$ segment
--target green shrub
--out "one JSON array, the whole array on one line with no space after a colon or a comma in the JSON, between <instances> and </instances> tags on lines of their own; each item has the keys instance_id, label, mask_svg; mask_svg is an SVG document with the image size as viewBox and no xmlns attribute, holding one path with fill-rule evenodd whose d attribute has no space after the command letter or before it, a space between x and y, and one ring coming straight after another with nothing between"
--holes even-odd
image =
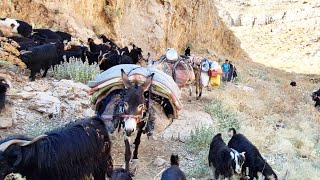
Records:
<instances>
[{"instance_id":1,"label":"green shrub","mask_svg":"<svg viewBox=\"0 0 320 180\"><path fill-rule=\"evenodd\" d=\"M205 178L209 176L209 170L210 170L208 166L208 158L209 148L205 148L207 149L201 151L195 156L198 158L193 161L193 166L187 173L188 179L194 178L197 179Z\"/></svg>"},{"instance_id":2,"label":"green shrub","mask_svg":"<svg viewBox=\"0 0 320 180\"><path fill-rule=\"evenodd\" d=\"M70 79L78 82L87 83L87 81L92 80L94 76L100 73L99 65L95 63L91 65L89 65L88 61L82 62L82 60L74 58L69 58L69 62L65 62L59 65L55 66L53 72L53 76L57 79Z\"/></svg>"},{"instance_id":3,"label":"green shrub","mask_svg":"<svg viewBox=\"0 0 320 180\"><path fill-rule=\"evenodd\" d=\"M0 58L0 68L3 69L1 68L14 71L18 71L19 69L20 68L11 62L7 61L6 61Z\"/></svg>"},{"instance_id":4,"label":"green shrub","mask_svg":"<svg viewBox=\"0 0 320 180\"><path fill-rule=\"evenodd\" d=\"M215 123L215 127L208 126L204 126L196 127L194 131L192 131L190 137L186 143L187 149L191 151L191 153L196 154L197 159L193 163L193 167L188 174L188 177L190 177L198 179L205 178L209 176L209 170L207 161L210 144L212 140L213 136L219 132L221 133L226 132L227 129L231 127L238 129L240 128L239 122L238 115L223 104L222 101L214 99L211 103L206 106L205 110L211 115L213 119L216 119L217 123ZM226 137L224 137L225 142L226 141Z\"/></svg>"},{"instance_id":5,"label":"green shrub","mask_svg":"<svg viewBox=\"0 0 320 180\"><path fill-rule=\"evenodd\" d=\"M209 150L209 146L211 142L212 138L215 133L214 134L215 129L213 127L201 126L200 127L196 127L194 131L191 132L191 136L190 137L187 141L186 143L187 149L191 151L191 153L196 154L193 156L197 157L193 163L192 167L188 173L188 177L190 177L198 179L208 176L208 162L207 158Z\"/></svg>"},{"instance_id":6,"label":"green shrub","mask_svg":"<svg viewBox=\"0 0 320 180\"><path fill-rule=\"evenodd\" d=\"M201 150L205 148L208 148L214 134L215 129L212 127L200 126L202 127L196 127L194 131L192 131L190 137L187 141L187 146L188 146L190 150L192 150L196 151Z\"/></svg>"},{"instance_id":7,"label":"green shrub","mask_svg":"<svg viewBox=\"0 0 320 180\"><path fill-rule=\"evenodd\" d=\"M232 127L236 129L240 129L239 120L236 113L231 111L230 109L223 104L221 100L213 100L210 104L206 106L205 111L210 114L212 118L216 119L218 121L217 125L217 129L221 132L222 131L223 132Z\"/></svg>"}]
</instances>

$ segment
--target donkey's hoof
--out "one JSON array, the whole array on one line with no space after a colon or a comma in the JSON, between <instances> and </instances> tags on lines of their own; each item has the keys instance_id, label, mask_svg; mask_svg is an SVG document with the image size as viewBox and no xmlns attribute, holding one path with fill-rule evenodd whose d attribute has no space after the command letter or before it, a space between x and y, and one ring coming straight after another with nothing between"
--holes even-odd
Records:
<instances>
[{"instance_id":1,"label":"donkey's hoof","mask_svg":"<svg viewBox=\"0 0 320 180\"><path fill-rule=\"evenodd\" d=\"M139 160L137 159L132 159L130 162L130 168L129 169L130 173L135 174L136 174L138 168Z\"/></svg>"}]
</instances>

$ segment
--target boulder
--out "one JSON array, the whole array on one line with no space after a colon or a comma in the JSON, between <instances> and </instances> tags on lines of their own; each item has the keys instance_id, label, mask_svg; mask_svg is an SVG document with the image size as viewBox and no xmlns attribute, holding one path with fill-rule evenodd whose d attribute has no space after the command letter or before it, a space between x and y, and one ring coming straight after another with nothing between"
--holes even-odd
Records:
<instances>
[{"instance_id":1,"label":"boulder","mask_svg":"<svg viewBox=\"0 0 320 180\"><path fill-rule=\"evenodd\" d=\"M13 125L16 121L16 112L14 107L12 106L7 105L0 113L1 113L0 120L0 128L9 128L13 126Z\"/></svg>"},{"instance_id":2,"label":"boulder","mask_svg":"<svg viewBox=\"0 0 320 180\"><path fill-rule=\"evenodd\" d=\"M36 96L30 100L29 105L29 109L44 113L51 114L55 115L60 113L60 111L61 103L59 99L53 96L49 93L45 92L38 92Z\"/></svg>"}]
</instances>

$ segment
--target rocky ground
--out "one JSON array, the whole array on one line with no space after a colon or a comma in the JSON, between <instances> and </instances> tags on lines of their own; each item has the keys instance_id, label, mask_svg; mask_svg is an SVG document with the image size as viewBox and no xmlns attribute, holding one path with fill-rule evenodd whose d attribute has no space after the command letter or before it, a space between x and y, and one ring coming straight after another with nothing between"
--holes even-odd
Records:
<instances>
[{"instance_id":1,"label":"rocky ground","mask_svg":"<svg viewBox=\"0 0 320 180\"><path fill-rule=\"evenodd\" d=\"M320 5L318 0L270 0L239 0L235 1L221 0L216 0L216 5L219 10L220 15L224 21L241 41L241 47L246 51L253 61L272 67L284 70L290 72L309 74L320 74L320 65L319 61L320 57Z\"/></svg>"},{"instance_id":2,"label":"rocky ground","mask_svg":"<svg viewBox=\"0 0 320 180\"><path fill-rule=\"evenodd\" d=\"M320 116L313 106L310 94L318 86L310 81L311 76L294 75L271 69L249 62L244 61L242 65L238 65L240 78L237 83L222 84L219 88L214 88L208 91L205 87L202 100L196 101L194 96L191 103L187 103L187 91L183 88L182 99L184 107L181 111L178 119L171 124L159 109L157 114L156 131L152 139L143 136L139 154L139 161L136 173L135 179L159 179L163 170L168 166L171 153L179 153L181 160L181 167L186 173L189 179L206 179L208 175L207 163L206 159L209 143L214 133L225 132L228 127L238 127L259 149L281 178L289 170L291 179L300 179L304 177L309 180L319 176L319 168L316 164L320 163L319 126ZM71 120L86 116L90 116L94 114L89 105L88 87L81 83L75 83L69 80L57 80L50 78L43 79L39 78L34 82L29 82L26 76L2 70L12 81L13 87L8 93L8 99L9 103L7 115L1 114L0 122L1 127L0 132L1 137L16 133L33 135L37 135L54 128L61 126ZM120 134L115 133L112 137L113 145L112 151L115 167L122 167L124 160L124 145ZM198 142L190 142L190 132L200 128ZM299 87L290 87L290 78L295 78ZM300 138L302 133L305 138Z\"/></svg>"},{"instance_id":3,"label":"rocky ground","mask_svg":"<svg viewBox=\"0 0 320 180\"><path fill-rule=\"evenodd\" d=\"M8 100L9 104L5 113L1 113L0 122L0 138L14 134L25 134L33 136L37 135L63 125L72 120L83 117L88 117L94 115L94 111L91 109L87 92L88 86L81 83L76 83L70 80L57 80L49 78L41 79L40 78L33 82L29 82L27 76L19 75L9 71L2 71L2 74L6 74L11 80L13 86L8 93ZM202 101L194 101L191 103L184 103L184 108L180 113L179 119L175 120L171 123L161 111L160 106L156 106L157 114L156 130L154 136L150 139L143 135L139 156L140 160L137 169L135 179L159 179L163 170L168 167L171 153L176 153L180 155L182 169L187 172L193 167L192 163L196 157L186 149L185 143L190 136L191 131L197 127L203 125L211 126L214 122L210 116L205 112L204 108L201 104L209 99L206 98ZM112 149L115 167L122 167L124 160L124 145L122 139L121 134L115 133L112 137L113 144Z\"/></svg>"}]
</instances>

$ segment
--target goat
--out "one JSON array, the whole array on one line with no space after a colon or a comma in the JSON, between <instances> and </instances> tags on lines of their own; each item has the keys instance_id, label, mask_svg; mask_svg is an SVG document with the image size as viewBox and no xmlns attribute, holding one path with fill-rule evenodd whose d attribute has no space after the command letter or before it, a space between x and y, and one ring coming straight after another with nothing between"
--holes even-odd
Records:
<instances>
[{"instance_id":1,"label":"goat","mask_svg":"<svg viewBox=\"0 0 320 180\"><path fill-rule=\"evenodd\" d=\"M111 176L110 180L132 180L133 174L129 172L129 171L122 168L118 168L118 169L113 170L112 176Z\"/></svg>"},{"instance_id":2,"label":"goat","mask_svg":"<svg viewBox=\"0 0 320 180\"><path fill-rule=\"evenodd\" d=\"M238 151L245 151L246 153L246 159L243 165L242 170L242 174L246 174L246 170L248 167L249 171L249 175L250 179L257 178L259 178L258 177L257 173L260 172L265 176L265 180L274 180L278 179L276 174L274 172L271 167L261 155L259 151L256 146L255 146L242 134L237 134L235 129L234 128L230 128L228 133L231 137L232 136L229 142L228 143L228 147L232 148Z\"/></svg>"},{"instance_id":3,"label":"goat","mask_svg":"<svg viewBox=\"0 0 320 180\"><path fill-rule=\"evenodd\" d=\"M5 176L11 173L19 173L24 176L29 180L61 180L80 179L92 174L95 180L105 180L105 173L110 177L113 169L112 158L110 154L111 142L103 121L97 118L88 118L73 122L65 126L46 133L33 139L25 136L15 136L6 138L0 141L0 179L4 179Z\"/></svg>"},{"instance_id":4,"label":"goat","mask_svg":"<svg viewBox=\"0 0 320 180\"><path fill-rule=\"evenodd\" d=\"M213 179L218 179L222 177L224 178L228 178L228 179L232 178L235 173L240 174L242 165L243 165L246 158L244 154L245 154L245 152L239 153L235 150L228 147L223 140L221 136L221 133L218 133L218 134L214 136L210 145L209 155L208 158L209 166L211 169Z\"/></svg>"},{"instance_id":5,"label":"goat","mask_svg":"<svg viewBox=\"0 0 320 180\"><path fill-rule=\"evenodd\" d=\"M178 155L172 154L170 159L171 163L171 167L170 167L164 171L162 175L161 180L186 180L186 177L184 173L179 167L179 159Z\"/></svg>"},{"instance_id":6,"label":"goat","mask_svg":"<svg viewBox=\"0 0 320 180\"><path fill-rule=\"evenodd\" d=\"M35 74L39 72L40 72L41 69L44 69L44 73L42 77L45 77L47 72L51 66L53 66L58 63L58 57L57 50L56 46L55 46L51 44L44 44L46 45L37 46L29 49L31 50L24 52L23 51L20 55L21 60L24 62L31 71L30 77L32 82L33 81L35 80Z\"/></svg>"},{"instance_id":7,"label":"goat","mask_svg":"<svg viewBox=\"0 0 320 180\"><path fill-rule=\"evenodd\" d=\"M10 89L10 83L9 81L5 79L0 77L0 112L5 108L6 100L6 92L9 87Z\"/></svg>"},{"instance_id":8,"label":"goat","mask_svg":"<svg viewBox=\"0 0 320 180\"><path fill-rule=\"evenodd\" d=\"M314 106L317 108L320 108L320 88L319 90L312 93L312 100L316 102Z\"/></svg>"},{"instance_id":9,"label":"goat","mask_svg":"<svg viewBox=\"0 0 320 180\"><path fill-rule=\"evenodd\" d=\"M3 25L8 26L6 27L11 27L13 33L17 33L25 37L29 37L31 35L32 31L32 26L26 22L19 20L8 18L0 18L0 26Z\"/></svg>"}]
</instances>

